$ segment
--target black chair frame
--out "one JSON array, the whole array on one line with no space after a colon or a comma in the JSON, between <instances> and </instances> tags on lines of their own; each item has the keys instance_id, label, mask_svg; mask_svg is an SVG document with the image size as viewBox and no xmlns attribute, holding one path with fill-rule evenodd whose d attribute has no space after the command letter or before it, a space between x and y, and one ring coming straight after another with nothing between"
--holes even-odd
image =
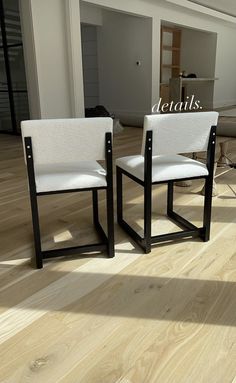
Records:
<instances>
[{"instance_id":1,"label":"black chair frame","mask_svg":"<svg viewBox=\"0 0 236 383\"><path fill-rule=\"evenodd\" d=\"M152 182L152 148L153 136L152 131L147 131L145 139L144 170L144 181L143 181L124 170L118 166L116 167L117 187L117 219L120 226L130 235L133 240L141 246L145 253L149 253L151 250L151 246L158 243L182 238L193 237L199 237L205 242L210 239L211 209L212 211L212 191L214 172L215 144L216 138L216 126L212 126L210 133L207 151L207 158L206 165L209 173L208 176L195 177L189 178L175 179L168 181ZM191 180L205 178L205 184L204 210L203 219L203 226L199 228L194 225L178 214L173 209L174 182L179 181ZM124 220L123 215L123 174L144 187L144 236L142 237ZM167 198L167 216L183 230L172 233L165 234L154 236L151 235L152 198L152 185L160 184L163 183L168 183Z\"/></svg>"},{"instance_id":2,"label":"black chair frame","mask_svg":"<svg viewBox=\"0 0 236 383\"><path fill-rule=\"evenodd\" d=\"M114 257L114 214L113 191L113 177L112 154L112 133L105 133L105 150L106 168L107 172L106 176L107 186L105 187L86 188L82 189L62 190L46 192L37 192L36 188L34 166L32 143L31 137L25 137L24 141L28 175L32 217L35 252L35 262L37 268L43 268L43 259L68 255L78 254L92 252L107 251L109 259L110 258ZM81 192L92 191L93 215L93 219L94 225L101 240L101 242L93 244L88 244L81 246L68 247L59 249L46 250L42 250L40 229L38 204L37 197L54 194ZM107 227L107 236L105 233L99 221L98 192L100 190L106 190Z\"/></svg>"}]
</instances>

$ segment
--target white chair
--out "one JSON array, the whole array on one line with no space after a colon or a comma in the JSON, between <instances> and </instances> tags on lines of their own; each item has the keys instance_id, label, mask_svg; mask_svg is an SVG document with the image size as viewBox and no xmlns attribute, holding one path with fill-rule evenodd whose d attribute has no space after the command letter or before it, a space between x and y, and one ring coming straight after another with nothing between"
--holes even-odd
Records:
<instances>
[{"instance_id":1,"label":"white chair","mask_svg":"<svg viewBox=\"0 0 236 383\"><path fill-rule=\"evenodd\" d=\"M37 268L43 268L43 259L70 254L78 254L88 252L107 250L109 258L114 256L114 223L113 198L112 153L112 132L113 122L111 118L78 118L76 119L60 119L42 120L22 121L21 126L24 145L25 158L27 166L33 225L36 262ZM82 191L92 191L93 203L93 216L94 224L101 238L100 243L54 250L42 250L41 245L40 229L37 196L69 192L80 192ZM100 189L105 189L107 198L107 236L99 223L98 212L98 193ZM96 161L106 159L106 170Z\"/></svg>"},{"instance_id":2,"label":"white chair","mask_svg":"<svg viewBox=\"0 0 236 383\"><path fill-rule=\"evenodd\" d=\"M213 175L217 121L219 113L213 112L190 113L164 114L145 116L144 123L143 141L141 154L138 155L119 158L116 163L117 179L117 210L118 222L123 229L143 248L146 253L151 252L151 245L161 242L180 238L200 236L204 241L208 241L210 236L210 231ZM206 189L204 207L203 227L198 228L173 211L173 186L175 181L194 179L205 178L205 185ZM122 175L125 175L144 187L144 236L142 237L123 219ZM161 183L168 183L167 212L168 217L184 230L173 233L151 236L152 186ZM201 152L199 151L207 151L207 161L206 165L200 162L178 154L183 153Z\"/></svg>"}]
</instances>

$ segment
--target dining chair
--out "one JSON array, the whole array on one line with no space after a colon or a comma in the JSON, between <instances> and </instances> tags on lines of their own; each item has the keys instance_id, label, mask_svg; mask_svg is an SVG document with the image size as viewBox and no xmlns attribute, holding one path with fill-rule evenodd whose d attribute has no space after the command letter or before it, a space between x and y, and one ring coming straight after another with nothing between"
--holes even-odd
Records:
<instances>
[{"instance_id":1,"label":"dining chair","mask_svg":"<svg viewBox=\"0 0 236 383\"><path fill-rule=\"evenodd\" d=\"M140 155L128 156L117 159L116 164L117 186L117 216L119 225L141 246L146 253L151 252L151 246L158 243L175 239L199 236L203 241L208 241L210 237L210 231L212 200L212 191L214 164L216 133L216 128L218 117L218 112L192 112L190 113L183 113L148 115L144 117L144 123L142 149ZM205 180L205 191L203 222L203 226L199 228L194 225L178 214L174 211L173 204L174 182L177 181L200 179L201 178ZM143 187L144 191L144 235L142 236L130 226L123 216L123 175L128 177ZM180 231L152 236L151 231L152 205L152 190L153 186L167 182L167 216L178 226L183 229ZM205 164L183 155L189 153L203 152L207 152L207 159Z\"/></svg>"},{"instance_id":2,"label":"dining chair","mask_svg":"<svg viewBox=\"0 0 236 383\"><path fill-rule=\"evenodd\" d=\"M114 256L114 224L113 191L112 150L112 138L113 120L109 117L105 118L50 119L22 121L21 126L24 148L25 161L27 166L32 217L35 252L36 268L43 268L43 259L59 256L91 252L106 251L109 258ZM41 240L38 203L38 197L54 194L80 192L92 192L93 218L94 225L101 240L97 243L59 249L43 250ZM106 190L107 226L107 235L99 222L98 206L98 190ZM105 169L96 161L105 160Z\"/></svg>"}]
</instances>

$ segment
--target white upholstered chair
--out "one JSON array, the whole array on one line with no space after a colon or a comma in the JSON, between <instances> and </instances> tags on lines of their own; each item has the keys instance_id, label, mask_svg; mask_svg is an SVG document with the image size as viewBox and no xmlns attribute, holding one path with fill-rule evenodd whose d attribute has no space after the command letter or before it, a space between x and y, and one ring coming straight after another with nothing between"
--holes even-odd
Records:
<instances>
[{"instance_id":1,"label":"white upholstered chair","mask_svg":"<svg viewBox=\"0 0 236 383\"><path fill-rule=\"evenodd\" d=\"M24 150L28 173L35 247L36 263L37 268L41 268L44 264L42 259L69 254L76 254L95 251L107 251L109 257L114 257L114 223L113 200L112 155L112 132L113 122L111 118L79 118L75 119L58 119L25 121L21 123L22 134L24 141ZM100 243L68 248L42 251L41 244L40 229L37 198L39 196L59 193L92 191L94 224L101 238ZM98 193L99 189L105 189L107 198L107 236L99 223L98 212ZM106 170L96 160L106 160Z\"/></svg>"},{"instance_id":2,"label":"white upholstered chair","mask_svg":"<svg viewBox=\"0 0 236 383\"><path fill-rule=\"evenodd\" d=\"M143 141L141 154L138 155L119 158L116 163L117 181L117 210L118 222L121 226L144 250L147 253L151 251L151 245L157 243L180 238L200 236L205 241L209 241L210 231L213 175L216 134L216 128L218 117L218 113L214 112L196 112L194 113L162 114L145 116L144 123ZM206 190L205 196L203 226L198 228L173 211L173 186L175 181L204 178ZM144 236L142 237L124 220L123 215L122 178L124 174L144 187ZM161 183L168 183L167 212L168 217L184 230L173 233L154 236L151 235L151 216L152 208L151 204L152 196L152 186ZM206 165L200 162L179 154L195 152L207 151L207 160Z\"/></svg>"}]
</instances>

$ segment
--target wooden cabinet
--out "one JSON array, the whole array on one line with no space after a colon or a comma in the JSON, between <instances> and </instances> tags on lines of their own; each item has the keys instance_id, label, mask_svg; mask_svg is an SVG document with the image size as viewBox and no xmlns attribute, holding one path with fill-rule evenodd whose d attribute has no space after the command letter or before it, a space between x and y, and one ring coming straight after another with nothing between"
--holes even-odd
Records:
<instances>
[{"instance_id":1,"label":"wooden cabinet","mask_svg":"<svg viewBox=\"0 0 236 383\"><path fill-rule=\"evenodd\" d=\"M180 29L163 26L161 28L161 44L160 61L161 59L160 66L160 96L163 102L169 102L169 79L174 77L179 77L181 70L180 62L181 44L181 31Z\"/></svg>"}]
</instances>

